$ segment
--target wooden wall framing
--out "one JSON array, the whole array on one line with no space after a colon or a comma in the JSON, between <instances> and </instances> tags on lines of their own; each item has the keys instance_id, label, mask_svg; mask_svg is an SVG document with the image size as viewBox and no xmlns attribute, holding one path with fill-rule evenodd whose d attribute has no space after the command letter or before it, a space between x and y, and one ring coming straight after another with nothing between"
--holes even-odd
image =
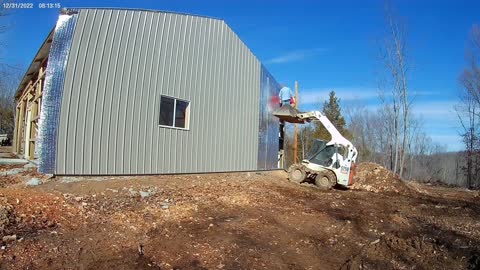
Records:
<instances>
[{"instance_id":1,"label":"wooden wall framing","mask_svg":"<svg viewBox=\"0 0 480 270\"><path fill-rule=\"evenodd\" d=\"M14 151L17 156L21 156L30 160L35 160L35 151L39 128L39 123L42 100L43 87L47 62L47 58L44 59L40 61L41 63L40 67L26 86L17 101L15 122L14 143Z\"/></svg>"}]
</instances>

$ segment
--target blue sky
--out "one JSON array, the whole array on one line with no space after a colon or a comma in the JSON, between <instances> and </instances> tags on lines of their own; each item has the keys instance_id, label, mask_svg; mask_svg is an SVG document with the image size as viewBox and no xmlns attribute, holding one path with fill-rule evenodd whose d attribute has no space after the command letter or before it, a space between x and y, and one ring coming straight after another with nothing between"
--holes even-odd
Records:
<instances>
[{"instance_id":1,"label":"blue sky","mask_svg":"<svg viewBox=\"0 0 480 270\"><path fill-rule=\"evenodd\" d=\"M294 81L300 81L300 107L304 110L319 108L330 90L334 90L341 99L343 107L361 104L374 110L378 105L378 73L380 66L377 61L378 43L384 32L383 0L352 1L258 1L156 0L93 0L74 1L66 0L48 1L21 1L34 3L34 9L12 9L9 16L0 20L12 26L10 31L0 37L5 48L0 54L0 60L13 65L21 65L26 69L46 36L55 24L58 16L58 9L39 9L38 3L58 3L63 7L122 7L164 10L211 16L224 19L263 63L278 81L293 87ZM453 108L458 99L459 84L457 78L465 64L465 52L469 31L474 23L480 23L480 1L420 0L395 1L396 8L408 30L408 51L411 67L410 91L416 95L413 105L413 112L425 120L424 128L434 141L446 145L450 151L461 149L460 126Z\"/></svg>"}]
</instances>

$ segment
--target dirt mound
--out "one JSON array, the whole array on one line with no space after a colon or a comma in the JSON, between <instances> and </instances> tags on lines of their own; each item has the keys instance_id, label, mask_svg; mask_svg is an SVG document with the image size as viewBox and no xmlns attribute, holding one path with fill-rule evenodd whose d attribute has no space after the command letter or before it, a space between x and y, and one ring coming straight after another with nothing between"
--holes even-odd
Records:
<instances>
[{"instance_id":1,"label":"dirt mound","mask_svg":"<svg viewBox=\"0 0 480 270\"><path fill-rule=\"evenodd\" d=\"M353 189L358 189L365 190L373 192L388 192L403 193L407 193L411 192L407 185L395 174L391 171L380 165L376 163L365 162L357 165L356 169L356 173L354 179Z\"/></svg>"}]
</instances>

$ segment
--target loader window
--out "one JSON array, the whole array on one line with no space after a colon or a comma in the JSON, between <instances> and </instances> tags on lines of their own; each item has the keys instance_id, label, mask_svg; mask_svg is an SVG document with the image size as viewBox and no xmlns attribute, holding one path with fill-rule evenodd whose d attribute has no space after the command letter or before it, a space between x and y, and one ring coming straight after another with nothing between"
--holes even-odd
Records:
<instances>
[{"instance_id":1,"label":"loader window","mask_svg":"<svg viewBox=\"0 0 480 270\"><path fill-rule=\"evenodd\" d=\"M348 157L348 148L342 145L338 146L338 154L342 156L344 160L345 159Z\"/></svg>"},{"instance_id":2,"label":"loader window","mask_svg":"<svg viewBox=\"0 0 480 270\"><path fill-rule=\"evenodd\" d=\"M189 125L189 121L190 103L187 101L165 96L161 96L160 105L160 111L159 126L170 127L185 129L188 129Z\"/></svg>"},{"instance_id":3,"label":"loader window","mask_svg":"<svg viewBox=\"0 0 480 270\"><path fill-rule=\"evenodd\" d=\"M315 140L308 154L308 158L306 159L310 160L314 159L316 155L326 147L326 142L321 140Z\"/></svg>"},{"instance_id":4,"label":"loader window","mask_svg":"<svg viewBox=\"0 0 480 270\"><path fill-rule=\"evenodd\" d=\"M313 163L328 167L329 166L332 164L332 157L335 153L335 146L331 145L330 146L326 146L326 147L315 155L310 161Z\"/></svg>"}]
</instances>

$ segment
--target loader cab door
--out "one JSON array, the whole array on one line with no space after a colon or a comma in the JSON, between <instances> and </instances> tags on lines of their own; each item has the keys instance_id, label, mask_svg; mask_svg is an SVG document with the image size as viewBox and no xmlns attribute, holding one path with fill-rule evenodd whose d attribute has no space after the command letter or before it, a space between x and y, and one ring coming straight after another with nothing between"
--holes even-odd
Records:
<instances>
[{"instance_id":1,"label":"loader cab door","mask_svg":"<svg viewBox=\"0 0 480 270\"><path fill-rule=\"evenodd\" d=\"M331 166L333 161L332 157L336 152L336 146L332 145L327 146L325 141L320 140L316 140L314 143L309 156L308 160L312 163L320 165L325 167L329 167Z\"/></svg>"}]
</instances>

